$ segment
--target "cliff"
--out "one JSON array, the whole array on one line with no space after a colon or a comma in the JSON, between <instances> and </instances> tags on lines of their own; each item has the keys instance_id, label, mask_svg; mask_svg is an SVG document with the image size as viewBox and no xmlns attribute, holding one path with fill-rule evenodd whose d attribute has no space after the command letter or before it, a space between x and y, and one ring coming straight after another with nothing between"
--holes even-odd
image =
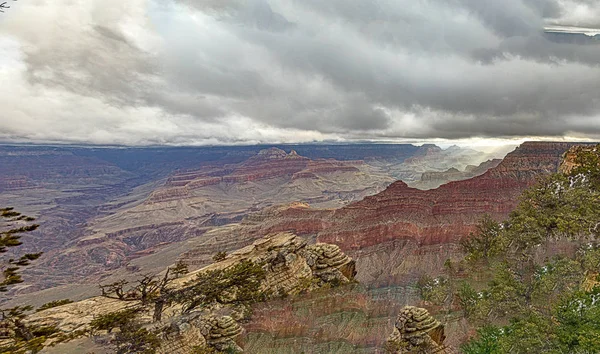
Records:
<instances>
[{"instance_id":1,"label":"cliff","mask_svg":"<svg viewBox=\"0 0 600 354\"><path fill-rule=\"evenodd\" d=\"M187 171L174 174L167 181L164 187L152 193L145 203L153 203L192 197L193 190L209 186L223 184L239 184L262 181L277 178L289 178L293 180L305 178L315 178L319 175L333 174L337 172L348 172L357 173L361 171L355 166L363 165L364 161L338 161L330 159L320 159L314 160L298 155L293 149L289 154L279 148L269 148L261 151L242 163L233 165L226 165L222 168L207 168L195 171Z\"/></svg>"},{"instance_id":2,"label":"cliff","mask_svg":"<svg viewBox=\"0 0 600 354\"><path fill-rule=\"evenodd\" d=\"M410 238L416 240L421 245L426 245L456 242L473 231L477 221L486 213L497 219L504 219L518 202L518 197L524 189L533 184L540 175L557 171L562 155L573 144L532 142L522 144L513 152L508 154L502 162L482 175L468 180L447 183L434 190L423 191L408 187L406 183L399 181L394 183L382 192L351 204L335 211L329 219L330 225L319 233L318 239L323 242L338 244L341 248L346 250L363 248L394 240Z\"/></svg>"},{"instance_id":3,"label":"cliff","mask_svg":"<svg viewBox=\"0 0 600 354\"><path fill-rule=\"evenodd\" d=\"M424 172L421 176L420 181L410 184L411 187L421 189L432 189L437 188L443 184L453 181L466 180L483 174L490 169L498 166L502 160L500 159L493 159L485 161L478 165L467 165L463 171L459 170L454 167L442 172Z\"/></svg>"},{"instance_id":4,"label":"cliff","mask_svg":"<svg viewBox=\"0 0 600 354\"><path fill-rule=\"evenodd\" d=\"M482 164L488 160L499 157L499 155L479 151L467 148L462 148L454 146L445 149L429 144L420 146L413 156L399 163L389 165L385 164L384 167L393 176L398 180L402 180L412 187L423 189L428 189L435 188L444 183L454 180L466 179L478 175L469 173L470 168ZM480 174L492 166L483 166ZM464 171L464 173L451 173L455 170L460 171Z\"/></svg>"},{"instance_id":5,"label":"cliff","mask_svg":"<svg viewBox=\"0 0 600 354\"><path fill-rule=\"evenodd\" d=\"M475 226L484 214L489 214L497 220L504 219L515 207L523 190L534 183L539 176L557 171L562 155L574 144L533 142L522 144L495 167L481 175L468 180L451 182L433 190L422 190L411 188L401 181L395 182L382 192L338 209L314 209L305 204L297 204L270 209L249 216L239 225L234 225L219 237L216 229L214 241L228 239L226 234L235 235L235 240L250 241L257 235L273 232L292 231L298 234L316 237L319 242L336 244L357 259L358 279L364 283L381 285L403 283L417 279L423 273L435 273L442 267L445 260L460 255L459 240L475 230ZM195 248L182 258L189 262L188 255L205 253L204 260L209 256L203 249L228 250L232 245L216 242L209 247L206 243Z\"/></svg>"},{"instance_id":6,"label":"cliff","mask_svg":"<svg viewBox=\"0 0 600 354\"><path fill-rule=\"evenodd\" d=\"M585 145L583 146L574 146L564 153L562 161L559 168L560 172L564 174L569 174L575 169L581 165L582 159L585 160L587 156L593 158L594 155L589 153L597 152L600 147L600 145Z\"/></svg>"}]
</instances>

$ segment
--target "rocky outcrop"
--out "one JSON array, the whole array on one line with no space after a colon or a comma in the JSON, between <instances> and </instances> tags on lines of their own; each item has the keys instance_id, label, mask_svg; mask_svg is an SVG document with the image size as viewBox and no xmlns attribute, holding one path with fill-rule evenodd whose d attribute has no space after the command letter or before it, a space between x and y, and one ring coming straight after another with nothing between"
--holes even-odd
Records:
<instances>
[{"instance_id":1,"label":"rocky outcrop","mask_svg":"<svg viewBox=\"0 0 600 354\"><path fill-rule=\"evenodd\" d=\"M287 295L314 290L328 284L334 286L352 281L356 275L354 261L334 245L320 244L309 245L307 241L291 233L270 234L254 242L250 245L229 254L222 260L172 281L171 292L191 286L199 273L226 269L248 260L261 265L265 272L265 277L261 284L260 289L267 297ZM142 312L140 320L145 322L147 328L161 329L163 342L159 352L164 353L188 353L198 346L206 346L221 350L242 351L234 341L244 330L237 320L244 317L245 308L239 309L232 304L236 293L231 293L213 306L204 307L182 315L181 309L176 306L165 310L162 322L150 323L151 313ZM32 323L48 326L55 326L66 334L87 329L91 321L99 315L139 306L138 301L122 301L98 297L89 299L34 313L29 319Z\"/></svg>"},{"instance_id":2,"label":"rocky outcrop","mask_svg":"<svg viewBox=\"0 0 600 354\"><path fill-rule=\"evenodd\" d=\"M183 354L190 353L196 347L210 347L220 351L236 352L241 352L244 350L236 344L235 340L239 335L243 333L243 328L230 316L212 316L204 317L197 313L185 316L182 316L171 323L170 327L163 332L162 344L157 352L163 354Z\"/></svg>"},{"instance_id":3,"label":"rocky outcrop","mask_svg":"<svg viewBox=\"0 0 600 354\"><path fill-rule=\"evenodd\" d=\"M320 243L307 247L306 258L313 271L313 274L325 281L330 282L335 279L345 280L348 279L353 279L356 274L355 266L355 262L340 250L339 246L330 244Z\"/></svg>"},{"instance_id":4,"label":"rocky outcrop","mask_svg":"<svg viewBox=\"0 0 600 354\"><path fill-rule=\"evenodd\" d=\"M446 338L444 332L444 326L438 321L430 315L426 309L410 306L406 306L401 311L395 323L393 331L386 344L385 348L388 353L401 354L453 354L457 352L452 349L445 346L444 342Z\"/></svg>"},{"instance_id":5,"label":"rocky outcrop","mask_svg":"<svg viewBox=\"0 0 600 354\"><path fill-rule=\"evenodd\" d=\"M181 281L193 278L197 272L201 272L213 269L221 269L245 260L249 260L265 265L266 275L262 288L266 292L277 294L293 294L321 286L326 283L343 284L353 280L355 275L355 262L341 251L337 245L321 244L308 245L307 241L293 233L285 232L286 233L271 234L254 242L250 245L229 254L224 260L192 273ZM308 280L314 280L311 284Z\"/></svg>"}]
</instances>

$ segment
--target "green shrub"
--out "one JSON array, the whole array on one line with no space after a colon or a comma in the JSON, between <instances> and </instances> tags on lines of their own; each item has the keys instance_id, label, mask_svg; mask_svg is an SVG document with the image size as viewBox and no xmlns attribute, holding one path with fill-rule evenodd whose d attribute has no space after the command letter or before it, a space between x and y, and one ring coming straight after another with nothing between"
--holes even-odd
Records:
<instances>
[{"instance_id":1,"label":"green shrub","mask_svg":"<svg viewBox=\"0 0 600 354\"><path fill-rule=\"evenodd\" d=\"M56 307L71 303L73 302L72 300L68 299L64 299L62 300L58 300L46 303L39 307L36 311L37 312Z\"/></svg>"}]
</instances>

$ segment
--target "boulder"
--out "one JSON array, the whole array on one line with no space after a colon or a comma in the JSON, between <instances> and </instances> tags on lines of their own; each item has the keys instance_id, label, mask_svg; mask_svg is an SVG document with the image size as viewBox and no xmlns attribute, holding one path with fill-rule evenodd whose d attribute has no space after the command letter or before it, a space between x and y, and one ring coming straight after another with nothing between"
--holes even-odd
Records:
<instances>
[{"instance_id":1,"label":"boulder","mask_svg":"<svg viewBox=\"0 0 600 354\"><path fill-rule=\"evenodd\" d=\"M388 353L403 354L453 354L457 352L452 349L444 345L445 336L444 331L444 326L428 313L426 309L410 306L406 306L401 311L397 318L393 332L386 343L385 349Z\"/></svg>"}]
</instances>

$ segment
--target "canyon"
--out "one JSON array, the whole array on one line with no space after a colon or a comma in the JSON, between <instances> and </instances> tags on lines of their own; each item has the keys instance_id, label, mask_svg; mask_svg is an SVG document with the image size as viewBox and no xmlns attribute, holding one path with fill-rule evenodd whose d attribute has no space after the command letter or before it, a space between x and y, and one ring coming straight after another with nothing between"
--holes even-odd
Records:
<instances>
[{"instance_id":1,"label":"canyon","mask_svg":"<svg viewBox=\"0 0 600 354\"><path fill-rule=\"evenodd\" d=\"M333 265L346 280L353 278L360 283L356 286L261 304L247 325L241 342L248 352L263 352L258 348L270 348L271 352L289 348L335 352L374 352L385 344L386 336L394 330L389 340L392 346L412 343L405 329L406 323L423 323L424 330L416 342L424 342L441 352L452 352L452 347L463 342L467 333L462 322L444 322L449 339L445 342L438 322L422 309L401 309L399 304L418 303L413 284L424 274L439 275L448 259L462 258L459 241L476 230L477 223L486 213L498 220L504 219L517 204L521 193L546 174L569 168L569 157L560 165L565 153L574 143L528 142L521 145L499 162L487 159L481 166L491 166L486 171L468 179L446 183L434 189L417 189L402 181L395 181L384 171L363 160L310 159L293 150L287 152L277 148L263 149L239 162L177 170L136 190L102 205L104 213L87 219L83 232L66 247L51 251L53 256L25 275L45 276L41 266L55 277L45 291L39 284L16 287L17 302L34 304L68 297L78 300L99 294L94 284L123 279L132 281L147 273L157 274L176 262L186 264L193 274L214 264L214 254L223 253L225 266L258 249L268 252L278 247L293 249L291 256L269 253L269 262L285 265L288 270L271 277L268 286L282 293L294 293L297 280L309 272L319 278L319 262L300 248L325 258L324 269ZM210 334L212 329L240 335L242 331L228 319L219 317L196 322ZM88 279L87 283L59 284L78 277ZM189 329L189 321L181 324L181 328ZM400 311L395 326L391 320ZM191 340L182 337L180 346ZM464 167L465 175L474 168ZM303 259L307 266L296 266ZM284 331L280 320L287 320ZM412 161L428 154L413 156Z\"/></svg>"},{"instance_id":2,"label":"canyon","mask_svg":"<svg viewBox=\"0 0 600 354\"><path fill-rule=\"evenodd\" d=\"M297 203L270 209L250 215L243 222L221 229L216 229L207 234L207 239L184 253L181 259L192 265L201 265L209 259L210 252L227 251L230 246L227 235L231 235L239 242L250 242L255 237L273 232L290 231L324 242L338 245L357 261L358 279L361 283L376 286L384 286L414 282L423 274L440 272L446 260L461 257L459 241L476 230L476 224L486 214L502 221L518 203L520 194L541 176L558 171L562 155L573 143L557 143L531 142L523 144L505 157L501 163L479 176L467 180L451 182L432 190L421 190L409 187L405 182L399 181L393 183L381 192L337 209L317 209L305 204Z\"/></svg>"},{"instance_id":3,"label":"canyon","mask_svg":"<svg viewBox=\"0 0 600 354\"><path fill-rule=\"evenodd\" d=\"M108 273L134 273L160 259L159 266L165 266L167 257L177 257L185 246L203 244L227 225L236 225L245 219L258 218L290 202L310 204L310 212L335 209L380 192L395 180L391 171L412 169L422 163L424 172L444 170L457 161L457 168L488 159L489 155L466 149L453 148L448 151L432 146L360 144L356 145L303 145L275 147L153 148L96 148L8 146L0 148L2 188L0 194L4 202L38 218L40 230L26 236L25 248L29 251L45 251L44 257L25 273L32 281L14 289L19 294L36 292L48 288L66 286L82 280L96 281ZM254 237L240 236L239 240L229 238L227 249L247 245L265 229L262 225ZM200 266L210 257L205 255L193 261ZM413 171L411 178L417 180L422 173ZM207 247L205 253L222 247Z\"/></svg>"}]
</instances>

